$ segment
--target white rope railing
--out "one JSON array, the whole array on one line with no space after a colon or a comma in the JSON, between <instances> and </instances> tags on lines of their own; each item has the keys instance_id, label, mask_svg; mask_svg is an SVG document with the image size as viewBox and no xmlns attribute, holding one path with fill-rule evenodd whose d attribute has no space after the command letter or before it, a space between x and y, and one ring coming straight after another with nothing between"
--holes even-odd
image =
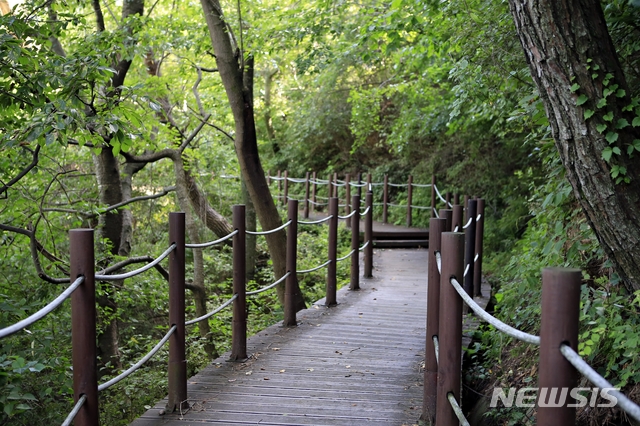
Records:
<instances>
[{"instance_id":1,"label":"white rope railing","mask_svg":"<svg viewBox=\"0 0 640 426\"><path fill-rule=\"evenodd\" d=\"M185 244L185 248L204 248L216 245L225 241L229 239L238 234L239 231L237 229L235 230L229 234L217 240L212 241L203 243L191 244Z\"/></svg>"}]
</instances>

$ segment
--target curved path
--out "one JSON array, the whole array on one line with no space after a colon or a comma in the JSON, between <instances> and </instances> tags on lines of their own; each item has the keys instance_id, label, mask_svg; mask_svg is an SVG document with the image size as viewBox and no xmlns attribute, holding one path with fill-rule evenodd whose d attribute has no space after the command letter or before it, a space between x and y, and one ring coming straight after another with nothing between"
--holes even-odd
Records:
<instances>
[{"instance_id":1,"label":"curved path","mask_svg":"<svg viewBox=\"0 0 640 426\"><path fill-rule=\"evenodd\" d=\"M186 413L160 414L166 403L162 400L131 425L136 426L216 424L238 425L417 425L421 411L423 373L420 366L424 359L426 303L427 249L401 250L375 250L374 261L374 279L360 279L361 291L351 292L344 288L338 292L338 306L325 308L320 300L311 308L298 313L299 327L283 328L277 324L248 339L248 352L252 354L246 363L229 363L222 357L189 380L188 391L190 408Z\"/></svg>"}]
</instances>

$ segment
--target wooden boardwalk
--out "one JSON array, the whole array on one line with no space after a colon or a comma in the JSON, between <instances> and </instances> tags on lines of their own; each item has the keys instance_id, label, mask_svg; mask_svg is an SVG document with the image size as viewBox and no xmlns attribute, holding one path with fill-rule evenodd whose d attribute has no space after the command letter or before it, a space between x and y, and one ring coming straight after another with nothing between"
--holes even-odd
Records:
<instances>
[{"instance_id":1,"label":"wooden boardwalk","mask_svg":"<svg viewBox=\"0 0 640 426\"><path fill-rule=\"evenodd\" d=\"M325 308L322 301L298 314L299 327L285 329L276 324L250 338L248 344L249 360L244 363L225 363L228 353L187 381L190 409L183 413L161 414L167 400L160 401L131 426L214 424L243 425L416 425L421 412L423 373L420 366L424 359L426 308L427 249L376 250L374 258L374 278L361 280L362 290L351 292L344 288L338 292L338 307Z\"/></svg>"}]
</instances>

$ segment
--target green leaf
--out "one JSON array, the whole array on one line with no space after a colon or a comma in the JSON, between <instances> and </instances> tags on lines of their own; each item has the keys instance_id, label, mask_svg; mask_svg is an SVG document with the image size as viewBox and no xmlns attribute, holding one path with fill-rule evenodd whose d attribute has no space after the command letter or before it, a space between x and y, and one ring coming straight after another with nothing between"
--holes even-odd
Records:
<instances>
[{"instance_id":1,"label":"green leaf","mask_svg":"<svg viewBox=\"0 0 640 426\"><path fill-rule=\"evenodd\" d=\"M616 125L616 129L622 129L630 125L628 121L625 119L623 118L618 120Z\"/></svg>"},{"instance_id":2,"label":"green leaf","mask_svg":"<svg viewBox=\"0 0 640 426\"><path fill-rule=\"evenodd\" d=\"M570 91L572 92L576 92L581 86L576 83L575 83L570 87Z\"/></svg>"},{"instance_id":3,"label":"green leaf","mask_svg":"<svg viewBox=\"0 0 640 426\"><path fill-rule=\"evenodd\" d=\"M594 112L595 111L591 110L588 109L584 111L584 116L585 120L586 120L593 116Z\"/></svg>"},{"instance_id":4,"label":"green leaf","mask_svg":"<svg viewBox=\"0 0 640 426\"><path fill-rule=\"evenodd\" d=\"M612 121L613 119L613 113L614 112L610 111L602 117L606 121Z\"/></svg>"},{"instance_id":5,"label":"green leaf","mask_svg":"<svg viewBox=\"0 0 640 426\"><path fill-rule=\"evenodd\" d=\"M602 152L602 158L607 162L609 162L613 153L613 151L611 147L606 147Z\"/></svg>"},{"instance_id":6,"label":"green leaf","mask_svg":"<svg viewBox=\"0 0 640 426\"><path fill-rule=\"evenodd\" d=\"M618 148L617 146L612 148L613 153L617 155L621 155L621 151L619 147ZM626 169L625 170L626 172Z\"/></svg>"},{"instance_id":7,"label":"green leaf","mask_svg":"<svg viewBox=\"0 0 640 426\"><path fill-rule=\"evenodd\" d=\"M632 124L633 125L631 126L636 127L640 126L640 117L638 116L637 116L633 119Z\"/></svg>"},{"instance_id":8,"label":"green leaf","mask_svg":"<svg viewBox=\"0 0 640 426\"><path fill-rule=\"evenodd\" d=\"M591 76L593 80L597 79L598 75L597 73L592 73Z\"/></svg>"},{"instance_id":9,"label":"green leaf","mask_svg":"<svg viewBox=\"0 0 640 426\"><path fill-rule=\"evenodd\" d=\"M619 136L620 135L616 132L608 132L605 138L609 143L609 144L613 144L614 143L618 140Z\"/></svg>"},{"instance_id":10,"label":"green leaf","mask_svg":"<svg viewBox=\"0 0 640 426\"><path fill-rule=\"evenodd\" d=\"M579 96L576 102L576 105L579 106L585 103L588 99L589 98L585 95L583 94Z\"/></svg>"},{"instance_id":11,"label":"green leaf","mask_svg":"<svg viewBox=\"0 0 640 426\"><path fill-rule=\"evenodd\" d=\"M621 98L625 96L626 95L626 91L623 89L618 89L616 93L616 97Z\"/></svg>"},{"instance_id":12,"label":"green leaf","mask_svg":"<svg viewBox=\"0 0 640 426\"><path fill-rule=\"evenodd\" d=\"M635 139L632 143L633 147L638 151L640 151L640 139Z\"/></svg>"},{"instance_id":13,"label":"green leaf","mask_svg":"<svg viewBox=\"0 0 640 426\"><path fill-rule=\"evenodd\" d=\"M602 133L605 129L606 131L607 126L606 124L598 124L596 127L597 131L600 133Z\"/></svg>"},{"instance_id":14,"label":"green leaf","mask_svg":"<svg viewBox=\"0 0 640 426\"><path fill-rule=\"evenodd\" d=\"M603 95L605 98L609 96L612 92L613 94L613 90L612 88L608 88L603 91Z\"/></svg>"},{"instance_id":15,"label":"green leaf","mask_svg":"<svg viewBox=\"0 0 640 426\"><path fill-rule=\"evenodd\" d=\"M606 98L603 98L599 100L597 104L597 108L601 108L607 105L607 101Z\"/></svg>"}]
</instances>

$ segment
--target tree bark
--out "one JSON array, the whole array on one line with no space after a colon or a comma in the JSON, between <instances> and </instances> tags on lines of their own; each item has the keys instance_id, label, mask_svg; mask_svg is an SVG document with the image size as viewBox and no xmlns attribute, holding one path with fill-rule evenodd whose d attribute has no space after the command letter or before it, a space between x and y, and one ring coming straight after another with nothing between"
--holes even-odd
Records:
<instances>
[{"instance_id":1,"label":"tree bark","mask_svg":"<svg viewBox=\"0 0 640 426\"><path fill-rule=\"evenodd\" d=\"M253 100L252 87L245 87L244 72L240 63L243 58L241 51L234 52L226 25L222 17L222 9L218 0L201 0L202 5L216 59L218 68L234 118L235 126L235 147L243 178L246 183L258 217L263 229L268 230L280 226L282 222L268 187L259 156L253 106ZM265 236L271 256L276 277L282 277L286 271L286 233L283 231ZM303 309L305 305L300 290L294 292L300 296L295 305L297 309ZM282 304L284 301L284 283L277 287L278 298Z\"/></svg>"},{"instance_id":2,"label":"tree bark","mask_svg":"<svg viewBox=\"0 0 640 426\"><path fill-rule=\"evenodd\" d=\"M556 145L575 195L606 254L613 261L616 271L629 291L640 289L640 229L637 221L640 216L640 152L628 154L627 150L640 135L639 130L621 120L632 123L635 114L628 109L631 101L625 77L609 34L599 0L541 0L537 1L509 0L510 6L530 70L544 104ZM617 183L611 172L615 166L625 168L628 183ZM602 156L606 148L620 150L620 154L613 154L609 163ZM617 84L617 89L607 96L605 90L610 89ZM598 104L606 98L606 105Z\"/></svg>"}]
</instances>

